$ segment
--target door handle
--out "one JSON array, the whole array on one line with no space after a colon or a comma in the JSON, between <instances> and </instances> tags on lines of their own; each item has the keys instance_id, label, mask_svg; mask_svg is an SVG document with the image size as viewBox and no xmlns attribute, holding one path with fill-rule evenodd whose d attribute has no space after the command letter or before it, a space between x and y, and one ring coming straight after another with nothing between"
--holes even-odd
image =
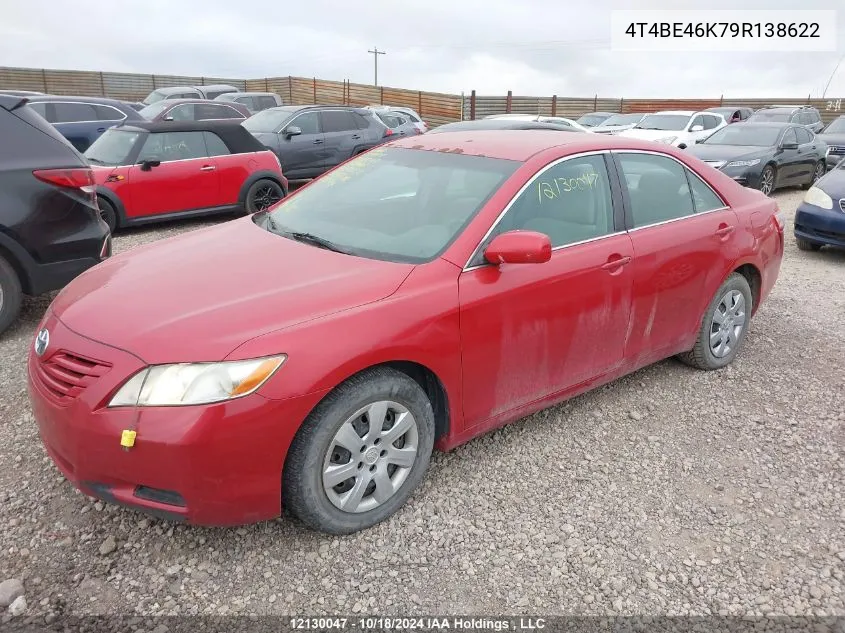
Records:
<instances>
[{"instance_id":1,"label":"door handle","mask_svg":"<svg viewBox=\"0 0 845 633\"><path fill-rule=\"evenodd\" d=\"M632 258L629 256L611 256L605 264L601 265L601 269L613 272L615 272L632 261Z\"/></svg>"},{"instance_id":2,"label":"door handle","mask_svg":"<svg viewBox=\"0 0 845 633\"><path fill-rule=\"evenodd\" d=\"M356 140L361 138L361 136L357 134L353 135L352 134L351 138Z\"/></svg>"},{"instance_id":3,"label":"door handle","mask_svg":"<svg viewBox=\"0 0 845 633\"><path fill-rule=\"evenodd\" d=\"M104 133L106 128L102 127L101 128L97 128L97 132L100 133Z\"/></svg>"},{"instance_id":4,"label":"door handle","mask_svg":"<svg viewBox=\"0 0 845 633\"><path fill-rule=\"evenodd\" d=\"M322 144L323 142L323 140L319 139L317 139L313 141L313 144Z\"/></svg>"},{"instance_id":5,"label":"door handle","mask_svg":"<svg viewBox=\"0 0 845 633\"><path fill-rule=\"evenodd\" d=\"M734 230L734 226L726 225L721 225L715 232L716 235L720 237L725 238L731 234Z\"/></svg>"},{"instance_id":6,"label":"door handle","mask_svg":"<svg viewBox=\"0 0 845 633\"><path fill-rule=\"evenodd\" d=\"M201 166L200 171L212 171L216 169L216 167L212 165L206 165L202 167Z\"/></svg>"}]
</instances>

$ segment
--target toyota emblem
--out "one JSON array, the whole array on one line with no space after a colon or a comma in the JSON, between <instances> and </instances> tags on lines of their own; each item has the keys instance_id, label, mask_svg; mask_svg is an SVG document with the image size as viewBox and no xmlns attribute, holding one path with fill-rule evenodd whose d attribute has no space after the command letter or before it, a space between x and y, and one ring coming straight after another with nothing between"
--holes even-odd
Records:
<instances>
[{"instance_id":1,"label":"toyota emblem","mask_svg":"<svg viewBox=\"0 0 845 633\"><path fill-rule=\"evenodd\" d=\"M48 329L44 328L38 332L37 336L36 336L34 348L37 355L42 356L45 352L49 344L49 333Z\"/></svg>"}]
</instances>

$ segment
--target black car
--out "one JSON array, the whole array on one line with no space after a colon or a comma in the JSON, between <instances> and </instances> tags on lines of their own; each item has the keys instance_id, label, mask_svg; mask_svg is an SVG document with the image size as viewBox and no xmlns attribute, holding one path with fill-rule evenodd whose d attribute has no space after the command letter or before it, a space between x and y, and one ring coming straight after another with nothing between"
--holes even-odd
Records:
<instances>
[{"instance_id":1,"label":"black car","mask_svg":"<svg viewBox=\"0 0 845 633\"><path fill-rule=\"evenodd\" d=\"M756 110L747 120L747 122L769 122L792 123L806 127L814 133L818 133L824 127L819 112L815 107L802 105L785 105L781 106L769 106Z\"/></svg>"},{"instance_id":2,"label":"black car","mask_svg":"<svg viewBox=\"0 0 845 633\"><path fill-rule=\"evenodd\" d=\"M828 170L834 168L845 156L845 114L831 122L822 132L816 136L828 145L826 162Z\"/></svg>"},{"instance_id":3,"label":"black car","mask_svg":"<svg viewBox=\"0 0 845 633\"><path fill-rule=\"evenodd\" d=\"M394 138L385 125L374 117L368 109L342 106L286 106L267 109L257 113L242 123L244 127L277 155L285 175L290 180L301 180L314 178L351 157Z\"/></svg>"},{"instance_id":4,"label":"black car","mask_svg":"<svg viewBox=\"0 0 845 633\"><path fill-rule=\"evenodd\" d=\"M786 123L754 123L750 122L723 127L705 139L689 147L687 151L744 185L758 189L767 195L779 187L800 185L807 188L825 174L825 160L826 144L820 141L805 127Z\"/></svg>"},{"instance_id":5,"label":"black car","mask_svg":"<svg viewBox=\"0 0 845 633\"><path fill-rule=\"evenodd\" d=\"M720 106L709 108L704 111L721 114L729 124L745 121L753 114L754 110L750 107L734 106Z\"/></svg>"},{"instance_id":6,"label":"black car","mask_svg":"<svg viewBox=\"0 0 845 633\"><path fill-rule=\"evenodd\" d=\"M553 130L577 133L583 133L570 126L536 121L517 120L509 119L479 119L456 122L442 125L432 129L429 133L436 133L461 131L488 130Z\"/></svg>"},{"instance_id":7,"label":"black car","mask_svg":"<svg viewBox=\"0 0 845 633\"><path fill-rule=\"evenodd\" d=\"M94 191L92 170L84 157L50 125L27 105L27 98L0 94L0 185L2 203L0 207L0 333L10 326L20 309L23 294L36 295L60 288L79 274L110 255L111 245L108 227L100 218Z\"/></svg>"},{"instance_id":8,"label":"black car","mask_svg":"<svg viewBox=\"0 0 845 633\"><path fill-rule=\"evenodd\" d=\"M818 250L824 245L845 248L845 157L810 189L796 211L794 223L794 233L798 248L805 251Z\"/></svg>"},{"instance_id":9,"label":"black car","mask_svg":"<svg viewBox=\"0 0 845 633\"><path fill-rule=\"evenodd\" d=\"M107 129L120 123L137 121L142 122L147 120L128 103L120 100L94 97L74 97L50 95L29 96L29 106L50 123L79 151L83 152Z\"/></svg>"}]
</instances>

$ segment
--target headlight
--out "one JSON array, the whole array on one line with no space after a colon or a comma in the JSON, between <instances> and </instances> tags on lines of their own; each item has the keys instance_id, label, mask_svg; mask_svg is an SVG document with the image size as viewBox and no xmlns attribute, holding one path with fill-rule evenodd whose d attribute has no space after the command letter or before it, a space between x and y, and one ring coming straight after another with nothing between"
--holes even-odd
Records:
<instances>
[{"instance_id":1,"label":"headlight","mask_svg":"<svg viewBox=\"0 0 845 633\"><path fill-rule=\"evenodd\" d=\"M208 404L244 396L257 390L287 360L285 355L250 360L209 363L186 363L150 366L133 375L119 390L109 403L108 407L131 406L163 406Z\"/></svg>"},{"instance_id":2,"label":"headlight","mask_svg":"<svg viewBox=\"0 0 845 633\"><path fill-rule=\"evenodd\" d=\"M751 167L756 165L760 163L762 159L755 159L751 160L741 160L729 162L726 166L727 168L734 167Z\"/></svg>"},{"instance_id":3,"label":"headlight","mask_svg":"<svg viewBox=\"0 0 845 633\"><path fill-rule=\"evenodd\" d=\"M804 198L804 202L825 209L833 209L833 202L831 197L823 191L817 187L813 186L807 192Z\"/></svg>"},{"instance_id":4,"label":"headlight","mask_svg":"<svg viewBox=\"0 0 845 633\"><path fill-rule=\"evenodd\" d=\"M675 136L668 136L670 137L665 137L657 139L656 138L656 142L661 143L672 143L679 137Z\"/></svg>"}]
</instances>

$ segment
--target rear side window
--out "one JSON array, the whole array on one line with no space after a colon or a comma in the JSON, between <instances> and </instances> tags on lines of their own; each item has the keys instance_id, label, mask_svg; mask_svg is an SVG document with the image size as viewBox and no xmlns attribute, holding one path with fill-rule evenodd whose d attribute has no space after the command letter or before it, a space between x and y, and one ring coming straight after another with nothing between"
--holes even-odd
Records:
<instances>
[{"instance_id":1,"label":"rear side window","mask_svg":"<svg viewBox=\"0 0 845 633\"><path fill-rule=\"evenodd\" d=\"M421 122L419 118L410 113L407 113L403 112L403 114L407 116L413 123L417 123Z\"/></svg>"},{"instance_id":2,"label":"rear side window","mask_svg":"<svg viewBox=\"0 0 845 633\"><path fill-rule=\"evenodd\" d=\"M720 122L721 122L719 117L711 115L703 115L704 125L704 129L713 129L719 126Z\"/></svg>"},{"instance_id":3,"label":"rear side window","mask_svg":"<svg viewBox=\"0 0 845 633\"><path fill-rule=\"evenodd\" d=\"M11 115L15 115L25 122L51 138L59 142L75 154L78 154L78 150L62 135L51 125L47 122L43 114L37 110L46 110L46 104L42 102L37 103L32 103L19 107L12 111ZM37 109L35 106L41 106Z\"/></svg>"},{"instance_id":4,"label":"rear side window","mask_svg":"<svg viewBox=\"0 0 845 633\"><path fill-rule=\"evenodd\" d=\"M152 133L148 135L137 161L153 160L168 161L194 159L208 156L203 132L196 131L188 132L172 132Z\"/></svg>"},{"instance_id":5,"label":"rear side window","mask_svg":"<svg viewBox=\"0 0 845 633\"><path fill-rule=\"evenodd\" d=\"M346 111L337 111L329 110L321 113L323 131L327 133L330 132L341 132L359 129L350 112Z\"/></svg>"},{"instance_id":6,"label":"rear side window","mask_svg":"<svg viewBox=\"0 0 845 633\"><path fill-rule=\"evenodd\" d=\"M359 130L360 129L367 129L370 124L367 118L361 114L357 112L351 112L352 116Z\"/></svg>"},{"instance_id":7,"label":"rear side window","mask_svg":"<svg viewBox=\"0 0 845 633\"><path fill-rule=\"evenodd\" d=\"M231 153L226 145L218 135L212 132L207 131L203 132L205 139L207 150L209 156L214 156L227 155Z\"/></svg>"},{"instance_id":8,"label":"rear side window","mask_svg":"<svg viewBox=\"0 0 845 633\"><path fill-rule=\"evenodd\" d=\"M126 115L113 107L104 105L95 105L94 107L97 113L98 120L109 121L119 121L125 119Z\"/></svg>"},{"instance_id":9,"label":"rear side window","mask_svg":"<svg viewBox=\"0 0 845 633\"><path fill-rule=\"evenodd\" d=\"M796 143L798 142L796 132L796 128L789 128L784 134L782 141L782 144Z\"/></svg>"},{"instance_id":10,"label":"rear side window","mask_svg":"<svg viewBox=\"0 0 845 633\"><path fill-rule=\"evenodd\" d=\"M685 168L672 159L660 155L622 152L617 155L628 190L634 229L681 218L692 215L695 211L693 200Z\"/></svg>"},{"instance_id":11,"label":"rear side window","mask_svg":"<svg viewBox=\"0 0 845 633\"><path fill-rule=\"evenodd\" d=\"M705 126L704 115L699 115L692 120L690 124L688 129L692 130L691 129L696 126L701 126L705 129L707 129Z\"/></svg>"},{"instance_id":12,"label":"rear side window","mask_svg":"<svg viewBox=\"0 0 845 633\"><path fill-rule=\"evenodd\" d=\"M253 109L255 108L255 101L253 97L249 96L245 96L243 97L239 97L234 101L245 106L248 108Z\"/></svg>"},{"instance_id":13,"label":"rear side window","mask_svg":"<svg viewBox=\"0 0 845 633\"><path fill-rule=\"evenodd\" d=\"M171 119L175 121L187 121L196 120L195 115L195 108L194 104L182 104L174 107L166 113L165 118Z\"/></svg>"},{"instance_id":14,"label":"rear side window","mask_svg":"<svg viewBox=\"0 0 845 633\"><path fill-rule=\"evenodd\" d=\"M687 169L687 174L692 193L695 211L698 213L719 209L725 206L723 202L713 191L698 175Z\"/></svg>"},{"instance_id":15,"label":"rear side window","mask_svg":"<svg viewBox=\"0 0 845 633\"><path fill-rule=\"evenodd\" d=\"M809 143L813 140L813 136L811 132L805 128L796 128L795 131L799 144Z\"/></svg>"},{"instance_id":16,"label":"rear side window","mask_svg":"<svg viewBox=\"0 0 845 633\"><path fill-rule=\"evenodd\" d=\"M100 120L93 105L84 103L54 102L53 104L54 120L50 122L56 123L83 122L96 121Z\"/></svg>"},{"instance_id":17,"label":"rear side window","mask_svg":"<svg viewBox=\"0 0 845 633\"><path fill-rule=\"evenodd\" d=\"M245 117L233 108L223 105L210 104L195 104L194 109L196 120L230 119L235 118L243 118Z\"/></svg>"},{"instance_id":18,"label":"rear side window","mask_svg":"<svg viewBox=\"0 0 845 633\"><path fill-rule=\"evenodd\" d=\"M256 108L262 110L265 109L275 107L278 105L275 99L271 96L265 95L255 97L257 104Z\"/></svg>"}]
</instances>

